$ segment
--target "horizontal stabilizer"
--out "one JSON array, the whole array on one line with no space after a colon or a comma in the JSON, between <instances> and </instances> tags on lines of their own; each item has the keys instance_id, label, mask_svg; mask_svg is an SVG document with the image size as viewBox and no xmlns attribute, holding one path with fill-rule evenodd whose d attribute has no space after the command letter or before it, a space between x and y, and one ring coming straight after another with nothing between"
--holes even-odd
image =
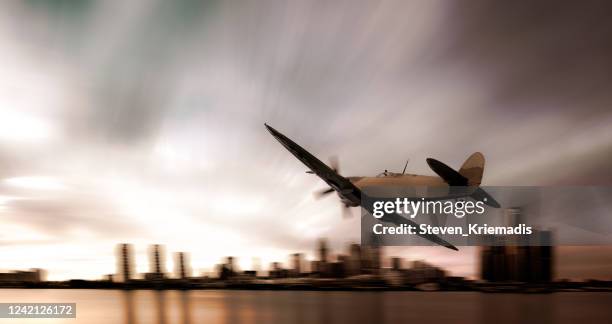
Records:
<instances>
[{"instance_id":1,"label":"horizontal stabilizer","mask_svg":"<svg viewBox=\"0 0 612 324\"><path fill-rule=\"evenodd\" d=\"M471 175L470 180L462 174L456 171L444 163L432 158L425 159L427 162L431 169L443 179L451 188L456 186L477 188L470 194L466 191L469 196L478 201L482 201L489 206L496 208L500 208L500 204L484 190L478 186L482 177L482 172L484 164L484 158L481 153L474 153L464 164L461 170Z\"/></svg>"},{"instance_id":2,"label":"horizontal stabilizer","mask_svg":"<svg viewBox=\"0 0 612 324\"><path fill-rule=\"evenodd\" d=\"M432 158L427 158L426 161L432 170L442 178L446 182L451 186L468 186L468 179L461 175L461 174L442 162Z\"/></svg>"}]
</instances>

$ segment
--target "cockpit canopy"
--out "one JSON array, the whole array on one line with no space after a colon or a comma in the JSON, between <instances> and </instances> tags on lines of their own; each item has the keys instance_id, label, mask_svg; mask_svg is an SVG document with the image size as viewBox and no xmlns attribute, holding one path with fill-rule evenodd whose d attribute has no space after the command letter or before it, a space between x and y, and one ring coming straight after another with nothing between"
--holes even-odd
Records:
<instances>
[{"instance_id":1,"label":"cockpit canopy","mask_svg":"<svg viewBox=\"0 0 612 324\"><path fill-rule=\"evenodd\" d=\"M400 173L396 173L385 170L385 171L375 176L378 177L398 177L403 175Z\"/></svg>"}]
</instances>

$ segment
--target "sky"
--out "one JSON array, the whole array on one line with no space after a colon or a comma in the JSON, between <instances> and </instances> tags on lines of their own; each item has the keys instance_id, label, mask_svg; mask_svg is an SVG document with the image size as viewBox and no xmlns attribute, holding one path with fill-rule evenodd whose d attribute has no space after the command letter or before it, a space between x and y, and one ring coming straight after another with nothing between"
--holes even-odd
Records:
<instances>
[{"instance_id":1,"label":"sky","mask_svg":"<svg viewBox=\"0 0 612 324\"><path fill-rule=\"evenodd\" d=\"M612 41L612 6L606 1L567 3L556 1L479 1L210 1L29 1L0 3L0 151L0 269L46 268L49 279L96 278L116 271L115 246L125 241L135 245L138 272L148 271L147 245L162 243L168 252L187 251L196 274L209 271L226 255L237 256L240 267L249 269L255 256L264 267L272 261L286 262L290 253L303 252L313 260L317 238L327 237L334 252L346 251L348 243L359 241L359 216L343 220L337 198L314 199L311 192L326 187L270 136L263 126L265 121L325 161L333 155L339 158L342 176L374 175L385 169L399 172L408 158L408 172L432 175L424 160L431 156L457 168L473 151L483 152L486 158L484 185L610 185L612 180L609 158L612 154ZM612 278L611 247L559 247L557 257L557 276ZM425 259L457 275L478 276L477 249L468 247L455 252L438 247L388 248L386 256L399 255L411 260Z\"/></svg>"}]
</instances>

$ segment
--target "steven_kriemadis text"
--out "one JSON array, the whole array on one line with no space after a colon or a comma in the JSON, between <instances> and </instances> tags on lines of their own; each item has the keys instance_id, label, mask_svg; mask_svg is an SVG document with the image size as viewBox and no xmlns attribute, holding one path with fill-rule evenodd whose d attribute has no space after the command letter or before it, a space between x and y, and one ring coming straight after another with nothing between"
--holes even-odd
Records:
<instances>
[{"instance_id":1,"label":"steven_kriemadis text","mask_svg":"<svg viewBox=\"0 0 612 324\"><path fill-rule=\"evenodd\" d=\"M375 224L372 229L374 234L381 235L391 234L392 235L409 235L424 234L447 235L460 235L464 236L473 235L529 235L533 232L532 227L524 224L520 224L517 226L490 226L486 224L470 224L467 228L467 230L460 226L434 226L427 224L414 225L404 224L397 226L386 226L382 224Z\"/></svg>"}]
</instances>

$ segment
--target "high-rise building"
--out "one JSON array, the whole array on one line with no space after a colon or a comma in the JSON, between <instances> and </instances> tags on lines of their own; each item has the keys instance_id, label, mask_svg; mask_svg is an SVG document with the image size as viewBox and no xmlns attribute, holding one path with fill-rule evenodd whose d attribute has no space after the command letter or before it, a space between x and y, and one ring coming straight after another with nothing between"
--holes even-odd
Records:
<instances>
[{"instance_id":1,"label":"high-rise building","mask_svg":"<svg viewBox=\"0 0 612 324\"><path fill-rule=\"evenodd\" d=\"M132 267L133 269L132 260L133 256L131 244L124 243L119 245L118 258L119 276L123 282L128 282L133 279L133 274Z\"/></svg>"},{"instance_id":2,"label":"high-rise building","mask_svg":"<svg viewBox=\"0 0 612 324\"><path fill-rule=\"evenodd\" d=\"M280 263L278 262L272 262L270 266L269 275L270 278L284 278L288 277L289 273L288 269L283 269Z\"/></svg>"},{"instance_id":3,"label":"high-rise building","mask_svg":"<svg viewBox=\"0 0 612 324\"><path fill-rule=\"evenodd\" d=\"M553 236L551 231L540 231L540 243L539 250L541 263L539 267L540 271L539 280L537 281L549 282L553 280L554 276L554 259L553 240Z\"/></svg>"},{"instance_id":4,"label":"high-rise building","mask_svg":"<svg viewBox=\"0 0 612 324\"><path fill-rule=\"evenodd\" d=\"M310 263L310 273L313 274L318 275L320 272L321 265L321 261L317 260L312 260Z\"/></svg>"},{"instance_id":5,"label":"high-rise building","mask_svg":"<svg viewBox=\"0 0 612 324\"><path fill-rule=\"evenodd\" d=\"M349 256L341 254L337 256L337 264L336 266L338 270L336 271L338 277L345 277L349 275L348 272Z\"/></svg>"},{"instance_id":6,"label":"high-rise building","mask_svg":"<svg viewBox=\"0 0 612 324\"><path fill-rule=\"evenodd\" d=\"M327 243L326 239L323 238L319 240L319 261L317 267L317 271L316 271L319 275L320 276L325 277L329 275L328 253L328 250Z\"/></svg>"},{"instance_id":7,"label":"high-rise building","mask_svg":"<svg viewBox=\"0 0 612 324\"><path fill-rule=\"evenodd\" d=\"M395 257L391 258L391 266L392 270L398 271L402 269L402 259L399 257Z\"/></svg>"},{"instance_id":8,"label":"high-rise building","mask_svg":"<svg viewBox=\"0 0 612 324\"><path fill-rule=\"evenodd\" d=\"M233 275L236 273L235 261L235 258L232 256L228 256L226 260L226 266L232 276Z\"/></svg>"},{"instance_id":9,"label":"high-rise building","mask_svg":"<svg viewBox=\"0 0 612 324\"><path fill-rule=\"evenodd\" d=\"M358 275L362 273L362 257L361 246L358 244L354 243L350 245L349 252L347 270L347 275L350 276Z\"/></svg>"},{"instance_id":10,"label":"high-rise building","mask_svg":"<svg viewBox=\"0 0 612 324\"><path fill-rule=\"evenodd\" d=\"M190 271L188 263L187 256L185 252L178 252L176 255L176 259L175 270L177 274L177 276L181 279L186 279L190 277Z\"/></svg>"},{"instance_id":11,"label":"high-rise building","mask_svg":"<svg viewBox=\"0 0 612 324\"><path fill-rule=\"evenodd\" d=\"M550 282L553 278L553 257L554 251L552 245L552 232L548 231L533 230L532 234L526 237L520 238L510 236L492 237L489 241L506 244L495 246L483 246L481 249L481 263L480 270L482 279L490 282L507 281L532 282ZM505 223L506 226L516 226L522 222L521 208L509 208L504 211Z\"/></svg>"},{"instance_id":12,"label":"high-rise building","mask_svg":"<svg viewBox=\"0 0 612 324\"><path fill-rule=\"evenodd\" d=\"M381 247L377 245L369 245L362 248L362 272L372 274L378 274L381 267Z\"/></svg>"},{"instance_id":13,"label":"high-rise building","mask_svg":"<svg viewBox=\"0 0 612 324\"><path fill-rule=\"evenodd\" d=\"M292 254L292 259L293 267L292 271L295 277L296 276L297 277L301 275L302 271L302 254L300 253L296 253Z\"/></svg>"},{"instance_id":14,"label":"high-rise building","mask_svg":"<svg viewBox=\"0 0 612 324\"><path fill-rule=\"evenodd\" d=\"M154 278L161 279L165 277L165 268L164 263L165 265L163 254L163 247L158 244L154 244L151 249L150 262L150 271Z\"/></svg>"},{"instance_id":15,"label":"high-rise building","mask_svg":"<svg viewBox=\"0 0 612 324\"><path fill-rule=\"evenodd\" d=\"M320 260L323 264L324 263L328 262L328 250L327 243L326 239L323 238L319 240L319 262Z\"/></svg>"}]
</instances>

